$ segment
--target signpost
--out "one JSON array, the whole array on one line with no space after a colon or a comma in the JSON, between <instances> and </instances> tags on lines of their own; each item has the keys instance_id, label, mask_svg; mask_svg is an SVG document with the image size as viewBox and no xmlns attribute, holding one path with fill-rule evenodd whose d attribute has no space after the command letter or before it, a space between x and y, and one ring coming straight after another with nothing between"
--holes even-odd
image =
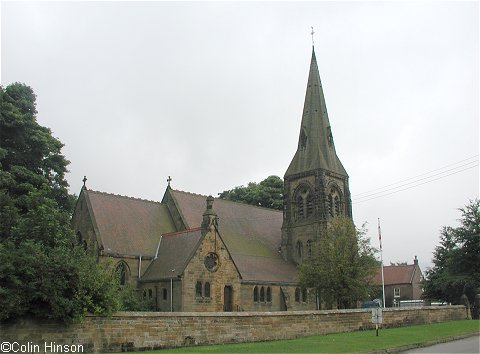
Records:
<instances>
[{"instance_id":1,"label":"signpost","mask_svg":"<svg viewBox=\"0 0 480 354\"><path fill-rule=\"evenodd\" d=\"M378 336L378 325L383 323L383 312L381 307L375 307L377 308L372 308L372 315L371 322L375 324L376 326L376 336Z\"/></svg>"}]
</instances>

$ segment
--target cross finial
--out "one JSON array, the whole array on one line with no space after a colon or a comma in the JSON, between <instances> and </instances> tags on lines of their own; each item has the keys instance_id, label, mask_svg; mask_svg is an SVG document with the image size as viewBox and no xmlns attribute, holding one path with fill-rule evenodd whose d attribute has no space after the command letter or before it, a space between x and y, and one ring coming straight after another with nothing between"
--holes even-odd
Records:
<instances>
[{"instance_id":1,"label":"cross finial","mask_svg":"<svg viewBox=\"0 0 480 354\"><path fill-rule=\"evenodd\" d=\"M85 175L82 181L83 181L83 189L87 189L86 184L87 178Z\"/></svg>"},{"instance_id":2,"label":"cross finial","mask_svg":"<svg viewBox=\"0 0 480 354\"><path fill-rule=\"evenodd\" d=\"M171 183L172 179L169 175L167 180L168 186L170 186L170 181Z\"/></svg>"},{"instance_id":3,"label":"cross finial","mask_svg":"<svg viewBox=\"0 0 480 354\"><path fill-rule=\"evenodd\" d=\"M312 46L314 46L314 32L315 34L313 27L314 26L311 26L311 30L312 42Z\"/></svg>"}]
</instances>

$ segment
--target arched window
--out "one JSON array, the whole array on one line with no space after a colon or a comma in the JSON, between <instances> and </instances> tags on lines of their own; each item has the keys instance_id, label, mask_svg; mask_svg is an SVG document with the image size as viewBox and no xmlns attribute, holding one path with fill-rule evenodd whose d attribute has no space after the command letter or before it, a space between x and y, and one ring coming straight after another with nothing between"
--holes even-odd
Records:
<instances>
[{"instance_id":1,"label":"arched window","mask_svg":"<svg viewBox=\"0 0 480 354\"><path fill-rule=\"evenodd\" d=\"M163 288L162 292L163 294L163 300L167 300L167 297L168 293L166 288Z\"/></svg>"},{"instance_id":2,"label":"arched window","mask_svg":"<svg viewBox=\"0 0 480 354\"><path fill-rule=\"evenodd\" d=\"M269 287L267 287L266 296L266 300L267 302L271 302L272 301L271 296L271 288Z\"/></svg>"},{"instance_id":3,"label":"arched window","mask_svg":"<svg viewBox=\"0 0 480 354\"><path fill-rule=\"evenodd\" d=\"M148 295L149 299L152 299L153 295L153 293L152 289L149 289L148 291Z\"/></svg>"},{"instance_id":4,"label":"arched window","mask_svg":"<svg viewBox=\"0 0 480 354\"><path fill-rule=\"evenodd\" d=\"M119 262L116 268L117 278L118 276L119 285L124 286L127 284L128 273L128 269L126 264L122 261L123 262Z\"/></svg>"},{"instance_id":5,"label":"arched window","mask_svg":"<svg viewBox=\"0 0 480 354\"><path fill-rule=\"evenodd\" d=\"M82 243L82 236L80 231L77 231L76 236L77 245L81 245Z\"/></svg>"},{"instance_id":6,"label":"arched window","mask_svg":"<svg viewBox=\"0 0 480 354\"><path fill-rule=\"evenodd\" d=\"M304 203L303 198L302 196L298 196L297 199L297 218L299 219L303 219L304 217Z\"/></svg>"},{"instance_id":7,"label":"arched window","mask_svg":"<svg viewBox=\"0 0 480 354\"><path fill-rule=\"evenodd\" d=\"M263 286L262 286L260 290L260 302L265 302L265 290Z\"/></svg>"},{"instance_id":8,"label":"arched window","mask_svg":"<svg viewBox=\"0 0 480 354\"><path fill-rule=\"evenodd\" d=\"M307 240L306 244L307 252L308 257L311 257L312 255L312 240Z\"/></svg>"},{"instance_id":9,"label":"arched window","mask_svg":"<svg viewBox=\"0 0 480 354\"><path fill-rule=\"evenodd\" d=\"M301 294L300 296L301 293L300 288L297 287L295 290L295 302L300 302L300 298Z\"/></svg>"},{"instance_id":10,"label":"arched window","mask_svg":"<svg viewBox=\"0 0 480 354\"><path fill-rule=\"evenodd\" d=\"M302 290L302 302L307 302L307 290L308 289L304 288Z\"/></svg>"},{"instance_id":11,"label":"arched window","mask_svg":"<svg viewBox=\"0 0 480 354\"><path fill-rule=\"evenodd\" d=\"M254 302L258 302L259 297L257 296L259 296L258 292L258 288L256 285L253 290L253 300Z\"/></svg>"},{"instance_id":12,"label":"arched window","mask_svg":"<svg viewBox=\"0 0 480 354\"><path fill-rule=\"evenodd\" d=\"M198 281L196 282L195 291L195 296L198 297L202 297L202 282Z\"/></svg>"},{"instance_id":13,"label":"arched window","mask_svg":"<svg viewBox=\"0 0 480 354\"><path fill-rule=\"evenodd\" d=\"M303 245L301 241L297 241L296 245L296 249L297 257L300 261L301 260L303 255Z\"/></svg>"},{"instance_id":14,"label":"arched window","mask_svg":"<svg viewBox=\"0 0 480 354\"><path fill-rule=\"evenodd\" d=\"M208 298L210 298L210 283L208 282L206 282L204 286L204 296Z\"/></svg>"},{"instance_id":15,"label":"arched window","mask_svg":"<svg viewBox=\"0 0 480 354\"><path fill-rule=\"evenodd\" d=\"M146 290L143 290L143 298L146 299L147 295L147 294Z\"/></svg>"},{"instance_id":16,"label":"arched window","mask_svg":"<svg viewBox=\"0 0 480 354\"><path fill-rule=\"evenodd\" d=\"M307 218L313 215L314 214L314 210L313 197L311 194L308 194L306 198L306 205L307 209L306 212L306 216Z\"/></svg>"},{"instance_id":17,"label":"arched window","mask_svg":"<svg viewBox=\"0 0 480 354\"><path fill-rule=\"evenodd\" d=\"M301 185L295 193L293 200L296 205L295 216L295 220L300 220L305 219L315 214L314 198L311 192L311 188L307 185Z\"/></svg>"},{"instance_id":18,"label":"arched window","mask_svg":"<svg viewBox=\"0 0 480 354\"><path fill-rule=\"evenodd\" d=\"M333 197L331 193L329 196L328 194L328 212L329 216L333 217L334 215L334 211L333 213L334 208L333 203Z\"/></svg>"},{"instance_id":19,"label":"arched window","mask_svg":"<svg viewBox=\"0 0 480 354\"><path fill-rule=\"evenodd\" d=\"M343 214L341 199L342 201L341 195L339 191L336 187L332 187L330 190L328 197L328 213L330 217L339 216Z\"/></svg>"}]
</instances>

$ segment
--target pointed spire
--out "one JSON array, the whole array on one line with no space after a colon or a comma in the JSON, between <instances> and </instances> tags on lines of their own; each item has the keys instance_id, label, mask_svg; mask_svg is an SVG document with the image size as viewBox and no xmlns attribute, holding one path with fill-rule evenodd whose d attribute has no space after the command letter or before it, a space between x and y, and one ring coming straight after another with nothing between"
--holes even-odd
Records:
<instances>
[{"instance_id":1,"label":"pointed spire","mask_svg":"<svg viewBox=\"0 0 480 354\"><path fill-rule=\"evenodd\" d=\"M347 173L336 154L331 127L329 121L325 100L318 69L314 48L312 46L312 54L308 81L305 99L297 151L288 168L285 177L300 173L319 169L323 169L338 173L347 176Z\"/></svg>"}]
</instances>

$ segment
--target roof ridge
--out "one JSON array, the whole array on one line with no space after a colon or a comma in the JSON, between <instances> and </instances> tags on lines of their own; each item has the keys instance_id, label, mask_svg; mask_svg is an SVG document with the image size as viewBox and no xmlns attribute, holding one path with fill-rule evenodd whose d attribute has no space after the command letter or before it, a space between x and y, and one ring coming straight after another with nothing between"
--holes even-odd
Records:
<instances>
[{"instance_id":1,"label":"roof ridge","mask_svg":"<svg viewBox=\"0 0 480 354\"><path fill-rule=\"evenodd\" d=\"M246 206L274 212L283 213L281 210L274 209L261 206L258 206L242 202L225 199L217 197L214 197L214 199L223 201L236 204L238 205L242 205ZM178 192L189 195L197 196L201 196L207 198L208 196L201 194L189 192L173 189L171 191Z\"/></svg>"},{"instance_id":2,"label":"roof ridge","mask_svg":"<svg viewBox=\"0 0 480 354\"><path fill-rule=\"evenodd\" d=\"M197 193L189 192L181 190L173 189L172 187L172 191L175 192L179 192L185 194L193 195L198 196L202 196L206 198L209 196Z\"/></svg>"},{"instance_id":3,"label":"roof ridge","mask_svg":"<svg viewBox=\"0 0 480 354\"><path fill-rule=\"evenodd\" d=\"M180 231L173 232L162 234L162 236L171 236L179 234L187 233L201 230L201 227L195 227L197 228L193 228Z\"/></svg>"},{"instance_id":4,"label":"roof ridge","mask_svg":"<svg viewBox=\"0 0 480 354\"><path fill-rule=\"evenodd\" d=\"M275 212L284 213L280 210L274 209L261 206L258 206L242 202L239 202L221 198L214 198L216 199L231 203L236 203L234 204L242 205L259 209Z\"/></svg>"},{"instance_id":5,"label":"roof ridge","mask_svg":"<svg viewBox=\"0 0 480 354\"><path fill-rule=\"evenodd\" d=\"M404 264L402 265L385 265L384 268L387 267L413 267L416 265L412 264Z\"/></svg>"},{"instance_id":6,"label":"roof ridge","mask_svg":"<svg viewBox=\"0 0 480 354\"><path fill-rule=\"evenodd\" d=\"M147 199L132 197L124 195L117 194L99 191L88 189L87 192L91 192L99 194L105 195L122 198L133 200L148 202L158 204L164 205L160 202L156 201Z\"/></svg>"}]
</instances>

